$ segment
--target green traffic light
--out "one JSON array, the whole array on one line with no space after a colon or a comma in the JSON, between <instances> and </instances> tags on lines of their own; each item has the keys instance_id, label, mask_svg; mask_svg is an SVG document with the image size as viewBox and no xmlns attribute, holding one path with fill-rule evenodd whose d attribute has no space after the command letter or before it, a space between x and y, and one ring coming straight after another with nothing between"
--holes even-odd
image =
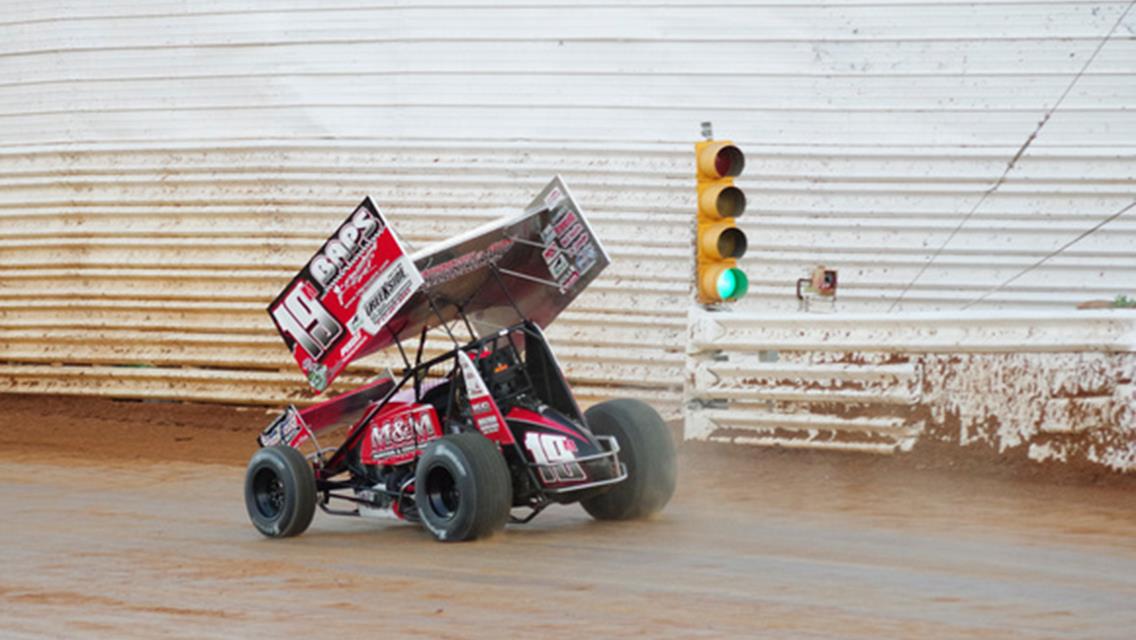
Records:
<instances>
[{"instance_id":1,"label":"green traffic light","mask_svg":"<svg viewBox=\"0 0 1136 640\"><path fill-rule=\"evenodd\" d=\"M736 300L744 296L748 290L748 278L743 271L737 268L730 268L723 271L719 276L717 284L717 290L719 298L725 301Z\"/></svg>"}]
</instances>

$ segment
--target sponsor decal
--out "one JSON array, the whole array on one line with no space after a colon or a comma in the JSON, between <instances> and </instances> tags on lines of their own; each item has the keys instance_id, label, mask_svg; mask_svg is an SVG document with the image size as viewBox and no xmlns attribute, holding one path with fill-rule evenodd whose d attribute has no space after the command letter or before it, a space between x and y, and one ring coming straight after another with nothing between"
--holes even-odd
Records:
<instances>
[{"instance_id":1,"label":"sponsor decal","mask_svg":"<svg viewBox=\"0 0 1136 640\"><path fill-rule=\"evenodd\" d=\"M562 290L572 288L597 262L597 249L594 241L577 214L566 204L560 204L551 210L551 221L540 231L540 236L546 246L541 255L552 277Z\"/></svg>"},{"instance_id":2,"label":"sponsor decal","mask_svg":"<svg viewBox=\"0 0 1136 640\"><path fill-rule=\"evenodd\" d=\"M302 443L306 438L308 430L295 406L290 406L258 435L258 442L262 447L266 447L284 444L295 447Z\"/></svg>"},{"instance_id":3,"label":"sponsor decal","mask_svg":"<svg viewBox=\"0 0 1136 640\"><path fill-rule=\"evenodd\" d=\"M372 335L377 334L423 283L423 278L406 255L402 256L392 262L390 266L374 279L372 284L362 295L356 314L348 324L354 330L361 329Z\"/></svg>"},{"instance_id":4,"label":"sponsor decal","mask_svg":"<svg viewBox=\"0 0 1136 640\"><path fill-rule=\"evenodd\" d=\"M564 282L562 286L566 288L571 288L579 279L581 275L577 272L573 272Z\"/></svg>"},{"instance_id":5,"label":"sponsor decal","mask_svg":"<svg viewBox=\"0 0 1136 640\"><path fill-rule=\"evenodd\" d=\"M459 351L457 357L464 381L470 407L470 411L474 424L479 431L491 439L504 443L513 443L511 432L505 426L505 421L469 355L463 351Z\"/></svg>"},{"instance_id":6,"label":"sponsor decal","mask_svg":"<svg viewBox=\"0 0 1136 640\"><path fill-rule=\"evenodd\" d=\"M511 238L505 238L494 242L483 250L478 250L463 254L427 268L422 273L425 285L431 288L477 270L491 264L495 263L511 249L516 242Z\"/></svg>"},{"instance_id":7,"label":"sponsor decal","mask_svg":"<svg viewBox=\"0 0 1136 640\"><path fill-rule=\"evenodd\" d=\"M323 391L329 383L329 377L327 367L310 359L306 359L304 363L307 370L307 377L310 385L318 391Z\"/></svg>"},{"instance_id":8,"label":"sponsor decal","mask_svg":"<svg viewBox=\"0 0 1136 640\"><path fill-rule=\"evenodd\" d=\"M563 276L567 270L571 267L568 257L561 253L548 263L549 270L553 277L559 282L565 279Z\"/></svg>"},{"instance_id":9,"label":"sponsor decal","mask_svg":"<svg viewBox=\"0 0 1136 640\"><path fill-rule=\"evenodd\" d=\"M572 244L583 231L583 225L576 223L571 226L560 238L560 242L565 246L571 246Z\"/></svg>"},{"instance_id":10,"label":"sponsor decal","mask_svg":"<svg viewBox=\"0 0 1136 640\"><path fill-rule=\"evenodd\" d=\"M572 225L577 222L577 217L571 210L565 209L561 209L558 216L553 223L556 235L561 238L566 236Z\"/></svg>"},{"instance_id":11,"label":"sponsor decal","mask_svg":"<svg viewBox=\"0 0 1136 640\"><path fill-rule=\"evenodd\" d=\"M317 361L325 355L343 332L343 327L316 298L314 288L307 282L302 281L294 284L278 305L271 309L271 313L285 339L290 339L312 357L308 359Z\"/></svg>"},{"instance_id":12,"label":"sponsor decal","mask_svg":"<svg viewBox=\"0 0 1136 640\"><path fill-rule=\"evenodd\" d=\"M525 437L524 444L531 454L538 467L541 480L547 485L582 481L587 479L585 472L575 460L576 444L572 439L562 435L528 431Z\"/></svg>"},{"instance_id":13,"label":"sponsor decal","mask_svg":"<svg viewBox=\"0 0 1136 640\"><path fill-rule=\"evenodd\" d=\"M486 400L482 397L488 398L489 392L471 359L467 353L463 351L458 351L457 357L463 376L467 392L470 398L471 407L481 406L488 407L492 400Z\"/></svg>"},{"instance_id":14,"label":"sponsor decal","mask_svg":"<svg viewBox=\"0 0 1136 640\"><path fill-rule=\"evenodd\" d=\"M366 353L376 348L377 337L383 328L423 284L422 277L373 202L368 197L357 207L270 306L269 311L280 333L314 390L323 391L358 353Z\"/></svg>"},{"instance_id":15,"label":"sponsor decal","mask_svg":"<svg viewBox=\"0 0 1136 640\"><path fill-rule=\"evenodd\" d=\"M540 233L541 239L545 245L554 245L556 237L555 229L553 225L545 226Z\"/></svg>"},{"instance_id":16,"label":"sponsor decal","mask_svg":"<svg viewBox=\"0 0 1136 640\"><path fill-rule=\"evenodd\" d=\"M323 246L319 252L309 261L308 270L321 295L334 285L339 277L348 271L348 267L365 248L372 248L368 242L387 227L377 211L373 212L363 203Z\"/></svg>"},{"instance_id":17,"label":"sponsor decal","mask_svg":"<svg viewBox=\"0 0 1136 640\"><path fill-rule=\"evenodd\" d=\"M585 236L581 235L576 242L570 245L569 253L574 256L580 255L585 248L591 246L589 243L589 239Z\"/></svg>"},{"instance_id":18,"label":"sponsor decal","mask_svg":"<svg viewBox=\"0 0 1136 640\"><path fill-rule=\"evenodd\" d=\"M552 208L564 198L563 193L559 187L553 187L545 197L544 201L547 207Z\"/></svg>"},{"instance_id":19,"label":"sponsor decal","mask_svg":"<svg viewBox=\"0 0 1136 640\"><path fill-rule=\"evenodd\" d=\"M432 406L417 406L409 408L400 408L393 412L385 412L372 419L367 439L362 444L361 459L371 464L399 464L410 461L421 452L429 442L440 437L441 432L435 411Z\"/></svg>"},{"instance_id":20,"label":"sponsor decal","mask_svg":"<svg viewBox=\"0 0 1136 640\"><path fill-rule=\"evenodd\" d=\"M580 250L576 257L577 268L580 274L587 274L597 262L597 254L595 245L589 244Z\"/></svg>"},{"instance_id":21,"label":"sponsor decal","mask_svg":"<svg viewBox=\"0 0 1136 640\"><path fill-rule=\"evenodd\" d=\"M500 428L500 422L497 417L491 414L488 414L476 419L476 427L484 434L491 434L497 432Z\"/></svg>"}]
</instances>

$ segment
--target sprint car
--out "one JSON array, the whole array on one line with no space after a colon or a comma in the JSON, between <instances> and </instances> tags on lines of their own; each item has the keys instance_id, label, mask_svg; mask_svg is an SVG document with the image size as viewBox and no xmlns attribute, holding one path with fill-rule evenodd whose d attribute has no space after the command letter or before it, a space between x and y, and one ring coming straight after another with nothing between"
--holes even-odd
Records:
<instances>
[{"instance_id":1,"label":"sprint car","mask_svg":"<svg viewBox=\"0 0 1136 640\"><path fill-rule=\"evenodd\" d=\"M353 360L394 346L401 357L401 372L383 374L356 389L300 409L291 405L263 430L247 469L244 491L248 514L257 531L271 538L294 536L307 530L317 508L332 515L392 518L420 524L440 541L467 541L492 535L510 523L527 523L552 503L578 503L597 520L644 518L663 509L676 487L675 449L668 427L650 406L636 399L611 399L582 411L542 331L611 261L564 182L557 176L519 216L497 221L410 256L376 205L366 198L269 306L269 314L314 391L323 391ZM412 360L404 343L416 344Z\"/></svg>"}]
</instances>

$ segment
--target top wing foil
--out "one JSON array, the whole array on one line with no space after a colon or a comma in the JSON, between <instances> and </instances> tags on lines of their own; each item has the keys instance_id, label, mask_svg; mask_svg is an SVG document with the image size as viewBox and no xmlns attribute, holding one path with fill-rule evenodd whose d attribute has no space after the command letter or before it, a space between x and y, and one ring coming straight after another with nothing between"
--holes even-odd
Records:
<instances>
[{"instance_id":1,"label":"top wing foil","mask_svg":"<svg viewBox=\"0 0 1136 640\"><path fill-rule=\"evenodd\" d=\"M313 387L322 391L348 363L425 330L453 321L463 313L480 336L527 319L545 328L609 265L611 260L560 176L553 179L519 215L493 222L408 256L368 197L273 304L269 310ZM341 237L348 224L360 229L360 242L375 247L367 259L360 258L368 249L327 256L329 245L338 240L338 245L349 246ZM282 322L278 315L294 296L289 312L295 323ZM368 226L367 217L374 216L383 228L381 233ZM308 344L319 352L319 357L307 349ZM364 210L359 225L354 221ZM296 336L297 326L305 341Z\"/></svg>"}]
</instances>

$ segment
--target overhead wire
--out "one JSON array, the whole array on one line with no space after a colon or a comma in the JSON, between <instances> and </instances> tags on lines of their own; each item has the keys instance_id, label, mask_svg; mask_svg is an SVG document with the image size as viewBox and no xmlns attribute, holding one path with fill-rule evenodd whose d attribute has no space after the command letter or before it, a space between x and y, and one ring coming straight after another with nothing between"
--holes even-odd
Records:
<instances>
[{"instance_id":1,"label":"overhead wire","mask_svg":"<svg viewBox=\"0 0 1136 640\"><path fill-rule=\"evenodd\" d=\"M990 289L961 308L965 310L985 299L990 295L999 291L1018 279L1097 231L1098 230L1136 207L1136 199L1134 201L1110 215L1034 263L1028 266L998 285Z\"/></svg>"},{"instance_id":2,"label":"overhead wire","mask_svg":"<svg viewBox=\"0 0 1136 640\"><path fill-rule=\"evenodd\" d=\"M1003 183L1054 113L1058 109L1110 39L1136 3L1136 0L1132 0L1114 23L1111 28L1101 39L1092 53L1052 106L1046 111L1033 130L1007 163L1002 173L992 185L984 191L980 197L949 234L911 280L906 285L889 307L888 312L895 310L913 286L925 273L930 266L934 263L981 206Z\"/></svg>"}]
</instances>

